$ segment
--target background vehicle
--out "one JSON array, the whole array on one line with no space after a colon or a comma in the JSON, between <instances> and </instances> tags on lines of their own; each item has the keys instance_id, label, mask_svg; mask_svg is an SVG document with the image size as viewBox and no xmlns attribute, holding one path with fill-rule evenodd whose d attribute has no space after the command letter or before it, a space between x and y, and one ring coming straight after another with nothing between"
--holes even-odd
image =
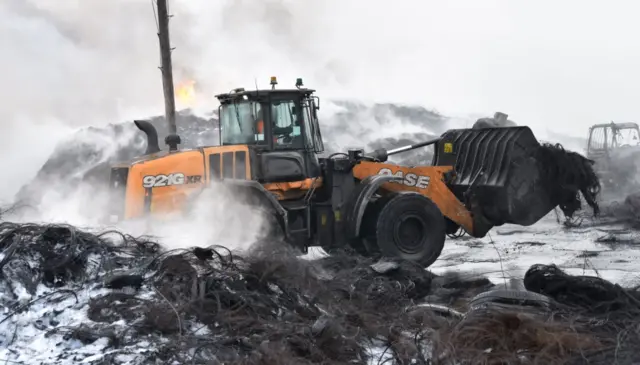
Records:
<instances>
[{"instance_id":1,"label":"background vehicle","mask_svg":"<svg viewBox=\"0 0 640 365\"><path fill-rule=\"evenodd\" d=\"M638 187L638 162L640 158L640 129L637 123L612 123L597 124L590 127L587 148L587 157L595 162L595 170L601 180L603 187L603 192L607 195L621 193Z\"/></svg>"}]
</instances>

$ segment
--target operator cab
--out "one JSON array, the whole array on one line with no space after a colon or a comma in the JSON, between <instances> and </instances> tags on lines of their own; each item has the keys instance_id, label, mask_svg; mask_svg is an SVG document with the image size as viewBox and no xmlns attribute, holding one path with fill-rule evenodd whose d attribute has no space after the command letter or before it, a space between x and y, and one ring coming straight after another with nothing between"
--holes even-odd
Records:
<instances>
[{"instance_id":1,"label":"operator cab","mask_svg":"<svg viewBox=\"0 0 640 365\"><path fill-rule=\"evenodd\" d=\"M609 156L611 152L620 148L635 147L640 146L640 130L637 123L612 123L594 125L590 128L587 151L587 158L595 158Z\"/></svg>"},{"instance_id":2,"label":"operator cab","mask_svg":"<svg viewBox=\"0 0 640 365\"><path fill-rule=\"evenodd\" d=\"M221 146L244 145L249 147L252 171L255 171L254 178L263 183L299 181L320 176L321 169L317 155L324 151L317 115L319 107L319 98L312 95L315 90L303 88L302 79L297 79L296 89L274 89L277 82L276 77L271 77L272 90L246 90L242 88L235 89L229 93L215 95L219 102L219 142Z\"/></svg>"}]
</instances>

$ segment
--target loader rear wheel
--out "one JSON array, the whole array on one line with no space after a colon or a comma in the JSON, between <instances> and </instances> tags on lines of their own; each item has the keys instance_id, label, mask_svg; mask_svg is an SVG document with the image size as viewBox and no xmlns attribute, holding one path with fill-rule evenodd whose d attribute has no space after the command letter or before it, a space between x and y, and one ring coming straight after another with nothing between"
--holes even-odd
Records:
<instances>
[{"instance_id":1,"label":"loader rear wheel","mask_svg":"<svg viewBox=\"0 0 640 365\"><path fill-rule=\"evenodd\" d=\"M439 208L428 197L415 193L397 193L383 198L378 204L375 214L375 241L381 254L388 257L395 257L415 262L425 267L432 265L440 255L444 247L446 231L446 222Z\"/></svg>"}]
</instances>

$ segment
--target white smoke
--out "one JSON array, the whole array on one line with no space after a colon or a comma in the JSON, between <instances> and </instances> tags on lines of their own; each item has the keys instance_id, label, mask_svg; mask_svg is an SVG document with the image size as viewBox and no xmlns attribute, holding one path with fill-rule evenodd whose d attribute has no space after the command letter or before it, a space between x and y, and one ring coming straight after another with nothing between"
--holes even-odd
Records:
<instances>
[{"instance_id":1,"label":"white smoke","mask_svg":"<svg viewBox=\"0 0 640 365\"><path fill-rule=\"evenodd\" d=\"M53 167L57 171L43 171L47 177L32 180L28 187L27 198L37 197L37 201L28 200L17 202L22 208L16 210L11 218L18 221L31 221L67 223L77 225L98 225L103 221L101 213L105 211L110 199L108 193L102 185L97 185L92 181L85 181L81 179L97 166L106 163L125 145L134 143L134 128L128 128L117 134L110 130L82 129L59 139L56 148L51 150L60 160ZM98 152L88 156L78 152L83 150L84 145L92 146ZM47 166L47 170L51 170L52 166Z\"/></svg>"},{"instance_id":2,"label":"white smoke","mask_svg":"<svg viewBox=\"0 0 640 365\"><path fill-rule=\"evenodd\" d=\"M199 246L221 245L235 251L246 250L265 237L267 221L261 211L249 206L237 204L234 198L224 187L213 184L202 192L186 212L180 212L173 215L156 216L110 222L109 208L111 196L107 188L87 182L82 182L75 186L72 192L48 188L43 188L44 195L37 206L18 206L3 217L15 222L28 222L69 224L87 229L97 229L108 230L112 228L138 236L153 236L159 239L172 249ZM49 183L55 184L58 182L49 180Z\"/></svg>"},{"instance_id":3,"label":"white smoke","mask_svg":"<svg viewBox=\"0 0 640 365\"><path fill-rule=\"evenodd\" d=\"M177 214L173 216L168 215L155 219L151 218L135 222L124 221L116 226L137 235L152 235L159 238L172 248L183 248L197 246L221 245L235 251L243 251L251 248L253 244L265 236L267 222L261 212L252 207L237 204L233 197L224 187L212 184L210 188L203 191L199 196L194 205L187 215Z\"/></svg>"}]
</instances>

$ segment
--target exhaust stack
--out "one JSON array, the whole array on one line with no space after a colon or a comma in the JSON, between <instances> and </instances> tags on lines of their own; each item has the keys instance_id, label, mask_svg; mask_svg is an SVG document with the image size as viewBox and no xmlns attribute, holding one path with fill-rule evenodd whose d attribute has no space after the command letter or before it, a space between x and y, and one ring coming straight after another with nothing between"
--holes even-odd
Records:
<instances>
[{"instance_id":1,"label":"exhaust stack","mask_svg":"<svg viewBox=\"0 0 640 365\"><path fill-rule=\"evenodd\" d=\"M135 120L134 123L138 129L145 133L147 140L147 148L145 152L145 155L156 153L161 151L159 147L158 136L157 132L154 126L150 122L143 120Z\"/></svg>"}]
</instances>

